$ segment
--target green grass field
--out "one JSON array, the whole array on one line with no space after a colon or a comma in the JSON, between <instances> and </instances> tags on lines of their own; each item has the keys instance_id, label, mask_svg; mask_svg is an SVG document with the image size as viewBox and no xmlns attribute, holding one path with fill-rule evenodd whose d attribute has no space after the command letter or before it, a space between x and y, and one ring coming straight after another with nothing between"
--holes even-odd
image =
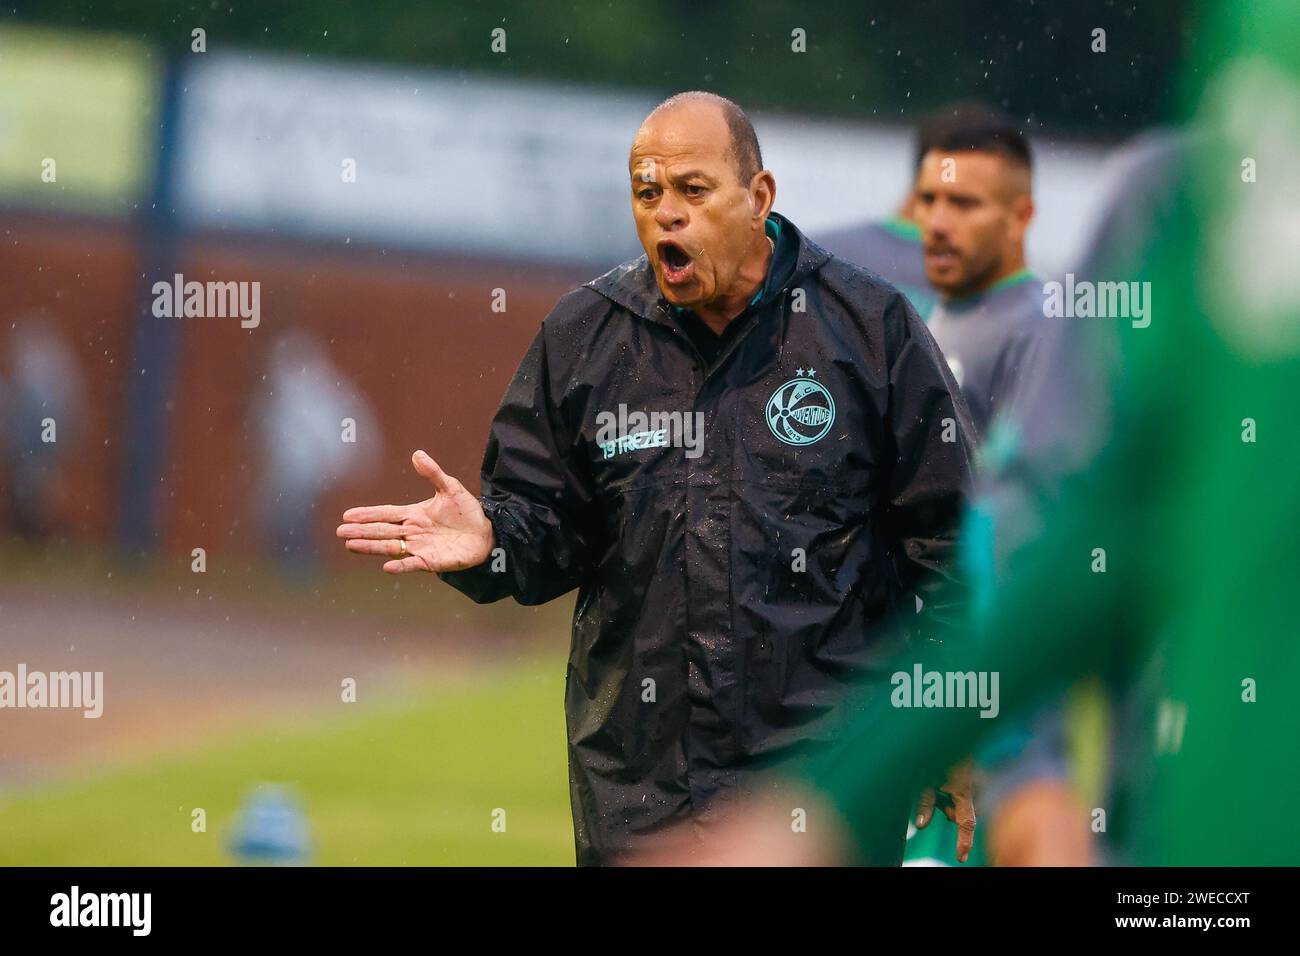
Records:
<instances>
[{"instance_id":1,"label":"green grass field","mask_svg":"<svg viewBox=\"0 0 1300 956\"><path fill-rule=\"evenodd\" d=\"M273 724L238 738L210 742L192 752L14 793L0 793L0 865L219 865L233 862L225 847L238 805L258 781L290 784L306 809L316 850L309 862L324 865L573 865L573 841L568 799L563 708L563 662L553 655L479 672L452 685L405 687L379 706L343 705L341 715ZM191 812L199 806L207 812L207 833L191 832ZM495 808L505 809L505 832L492 832L492 815Z\"/></svg>"}]
</instances>

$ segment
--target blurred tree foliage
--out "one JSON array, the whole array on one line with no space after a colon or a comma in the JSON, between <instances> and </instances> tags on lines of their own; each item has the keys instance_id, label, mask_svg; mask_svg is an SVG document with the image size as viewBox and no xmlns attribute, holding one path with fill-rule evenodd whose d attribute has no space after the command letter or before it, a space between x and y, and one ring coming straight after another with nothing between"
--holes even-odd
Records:
<instances>
[{"instance_id":1,"label":"blurred tree foliage","mask_svg":"<svg viewBox=\"0 0 1300 956\"><path fill-rule=\"evenodd\" d=\"M473 74L592 83L665 94L688 88L709 88L733 97L747 107L881 120L909 120L953 98L981 97L999 103L1017 116L1060 132L1114 137L1168 115L1171 78L1188 45L1192 0L865 0L859 3L800 0L725 0L454 2L435 0L210 0L8 0L0 20L114 30L142 37L171 53L189 54L191 29L204 27L209 50L289 51L318 60L368 60ZM506 29L506 53L491 52L491 30ZM806 53L792 52L792 30L805 30ZM1105 30L1106 52L1093 52L1095 29Z\"/></svg>"}]
</instances>

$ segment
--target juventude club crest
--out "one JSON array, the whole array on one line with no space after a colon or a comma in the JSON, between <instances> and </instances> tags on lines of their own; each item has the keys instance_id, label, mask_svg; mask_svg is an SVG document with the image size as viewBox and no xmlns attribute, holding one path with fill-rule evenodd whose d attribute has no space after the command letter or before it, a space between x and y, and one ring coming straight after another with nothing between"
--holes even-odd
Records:
<instances>
[{"instance_id":1,"label":"juventude club crest","mask_svg":"<svg viewBox=\"0 0 1300 956\"><path fill-rule=\"evenodd\" d=\"M832 426L835 416L835 403L828 390L815 380L816 370L799 368L797 377L786 382L777 388L767 403L766 417L770 430L777 439L789 445L800 446L812 444L825 436Z\"/></svg>"}]
</instances>

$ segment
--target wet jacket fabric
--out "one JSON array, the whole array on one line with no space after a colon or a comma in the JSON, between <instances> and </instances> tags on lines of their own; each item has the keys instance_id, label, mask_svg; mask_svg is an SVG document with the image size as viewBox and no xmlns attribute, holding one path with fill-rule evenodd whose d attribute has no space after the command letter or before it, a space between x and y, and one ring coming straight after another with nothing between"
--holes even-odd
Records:
<instances>
[{"instance_id":1,"label":"wet jacket fabric","mask_svg":"<svg viewBox=\"0 0 1300 956\"><path fill-rule=\"evenodd\" d=\"M710 364L684 333L644 257L626 263L563 297L544 322L510 384L491 428L481 476L481 499L499 548L485 565L441 576L478 603L505 598L536 605L578 588L566 685L571 793L579 864L608 863L669 822L704 818L735 795L750 792L803 743L833 737L845 693L877 672L897 641L924 629L932 638L959 615L965 597L954 567L954 530L968 493L971 425L959 392L933 339L904 297L879 277L829 255L782 217L773 215L795 262L785 283L770 284L734 322L742 324Z\"/></svg>"}]
</instances>

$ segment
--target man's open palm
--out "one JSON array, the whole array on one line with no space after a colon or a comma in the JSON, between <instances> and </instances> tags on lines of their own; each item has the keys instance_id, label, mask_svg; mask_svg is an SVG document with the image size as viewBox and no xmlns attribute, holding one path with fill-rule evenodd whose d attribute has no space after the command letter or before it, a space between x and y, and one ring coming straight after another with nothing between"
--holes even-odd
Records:
<instances>
[{"instance_id":1,"label":"man's open palm","mask_svg":"<svg viewBox=\"0 0 1300 956\"><path fill-rule=\"evenodd\" d=\"M488 559L494 543L493 529L478 500L456 479L446 474L432 458L422 450L411 456L415 471L430 481L436 491L433 497L414 504L360 507L347 510L336 532L350 552L390 557L382 569L390 574L417 571L435 572L459 570L476 566Z\"/></svg>"}]
</instances>

